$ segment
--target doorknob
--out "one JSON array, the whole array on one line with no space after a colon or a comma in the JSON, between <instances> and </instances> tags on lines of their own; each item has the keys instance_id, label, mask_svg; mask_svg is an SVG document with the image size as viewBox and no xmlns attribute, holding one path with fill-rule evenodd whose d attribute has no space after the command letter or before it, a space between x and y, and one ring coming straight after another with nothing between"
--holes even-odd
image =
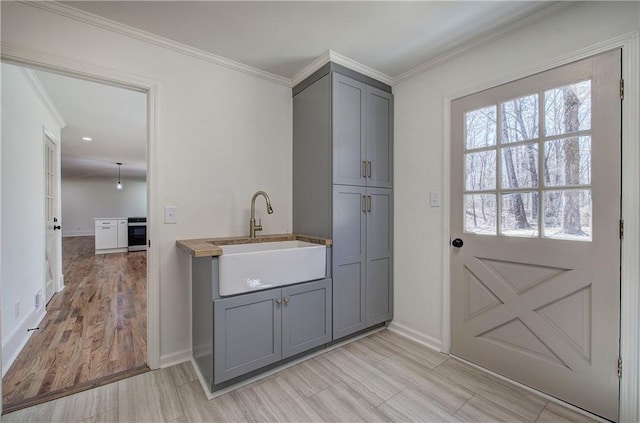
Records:
<instances>
[{"instance_id":1,"label":"doorknob","mask_svg":"<svg viewBox=\"0 0 640 423\"><path fill-rule=\"evenodd\" d=\"M54 224L55 223L59 221L58 220L55 216L53 219Z\"/></svg>"},{"instance_id":2,"label":"doorknob","mask_svg":"<svg viewBox=\"0 0 640 423\"><path fill-rule=\"evenodd\" d=\"M53 228L53 230L59 230L61 229L61 225L54 225Z\"/></svg>"},{"instance_id":3,"label":"doorknob","mask_svg":"<svg viewBox=\"0 0 640 423\"><path fill-rule=\"evenodd\" d=\"M461 238L457 238L452 241L452 246L456 248L461 248L463 245L463 240L459 239Z\"/></svg>"}]
</instances>

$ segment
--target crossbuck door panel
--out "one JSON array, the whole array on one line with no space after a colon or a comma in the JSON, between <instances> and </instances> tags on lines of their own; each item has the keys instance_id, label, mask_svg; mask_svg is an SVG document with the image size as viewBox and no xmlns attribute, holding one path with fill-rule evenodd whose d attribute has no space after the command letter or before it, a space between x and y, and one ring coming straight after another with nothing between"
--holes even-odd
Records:
<instances>
[{"instance_id":1,"label":"crossbuck door panel","mask_svg":"<svg viewBox=\"0 0 640 423\"><path fill-rule=\"evenodd\" d=\"M451 223L451 302L451 350L453 354L609 419L616 420L618 413L618 385L617 368L619 336L620 284L620 244L618 226L620 215L620 51L613 51L456 100L452 104Z\"/></svg>"}]
</instances>

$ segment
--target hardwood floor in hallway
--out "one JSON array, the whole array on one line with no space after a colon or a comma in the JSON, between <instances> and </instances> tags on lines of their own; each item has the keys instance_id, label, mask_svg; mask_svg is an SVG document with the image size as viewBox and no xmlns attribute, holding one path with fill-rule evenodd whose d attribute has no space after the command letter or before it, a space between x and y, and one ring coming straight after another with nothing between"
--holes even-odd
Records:
<instances>
[{"instance_id":1,"label":"hardwood floor in hallway","mask_svg":"<svg viewBox=\"0 0 640 423\"><path fill-rule=\"evenodd\" d=\"M81 391L149 370L146 364L146 251L95 255L94 237L63 237L63 272L65 279L65 289L54 295L47 307L47 314L2 380L3 406L4 413Z\"/></svg>"}]
</instances>

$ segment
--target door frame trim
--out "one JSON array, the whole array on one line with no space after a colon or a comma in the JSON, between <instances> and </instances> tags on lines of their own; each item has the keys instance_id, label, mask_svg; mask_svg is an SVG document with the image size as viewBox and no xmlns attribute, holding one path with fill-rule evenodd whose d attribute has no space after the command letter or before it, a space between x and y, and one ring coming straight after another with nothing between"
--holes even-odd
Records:
<instances>
[{"instance_id":1,"label":"door frame trim","mask_svg":"<svg viewBox=\"0 0 640 423\"><path fill-rule=\"evenodd\" d=\"M3 62L54 72L68 76L110 85L145 93L147 97L147 220L148 240L154 240L147 252L147 365L152 369L160 369L160 285L158 220L156 203L157 195L157 136L159 103L158 94L158 82L154 80L100 66L90 64L43 52L20 47L12 44L1 43L0 58Z\"/></svg>"},{"instance_id":2,"label":"door frame trim","mask_svg":"<svg viewBox=\"0 0 640 423\"><path fill-rule=\"evenodd\" d=\"M640 341L640 289L638 285L640 278L640 226L640 217L637 212L640 208L640 123L637 118L640 111L640 78L637 73L640 68L640 31L634 31L550 60L534 67L530 67L511 74L468 87L445 95L443 99L443 171L442 220L443 224L442 255L442 338L441 343L443 352L449 354L451 337L450 316L451 305L450 244L450 161L451 157L450 144L451 104L453 100L500 85L618 48L622 49L622 76L625 82L625 96L622 105L622 198L621 212L628 236L622 241L621 266L621 290L620 355L623 359L622 375L619 396L619 421L638 421L640 417L639 403Z\"/></svg>"}]
</instances>

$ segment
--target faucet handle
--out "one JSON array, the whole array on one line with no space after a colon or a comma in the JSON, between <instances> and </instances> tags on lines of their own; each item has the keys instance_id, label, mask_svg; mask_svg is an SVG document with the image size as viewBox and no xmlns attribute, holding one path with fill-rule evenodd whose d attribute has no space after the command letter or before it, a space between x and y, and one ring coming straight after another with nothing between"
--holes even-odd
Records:
<instances>
[{"instance_id":1,"label":"faucet handle","mask_svg":"<svg viewBox=\"0 0 640 423\"><path fill-rule=\"evenodd\" d=\"M262 227L261 220L261 218L259 218L258 221L258 225L256 226L261 227Z\"/></svg>"}]
</instances>

